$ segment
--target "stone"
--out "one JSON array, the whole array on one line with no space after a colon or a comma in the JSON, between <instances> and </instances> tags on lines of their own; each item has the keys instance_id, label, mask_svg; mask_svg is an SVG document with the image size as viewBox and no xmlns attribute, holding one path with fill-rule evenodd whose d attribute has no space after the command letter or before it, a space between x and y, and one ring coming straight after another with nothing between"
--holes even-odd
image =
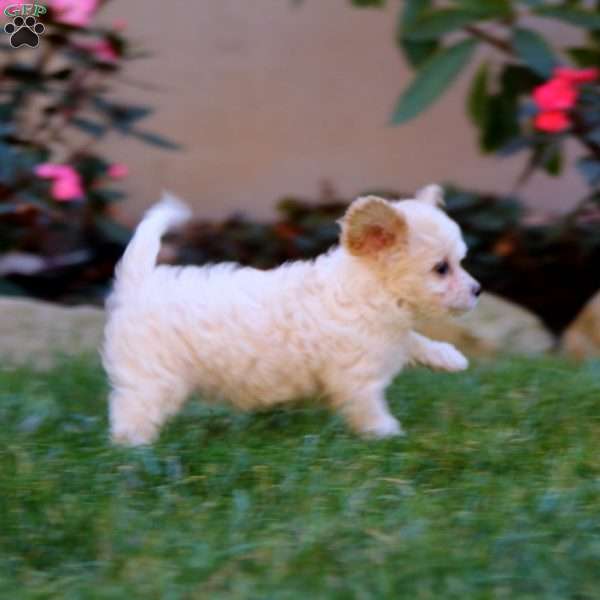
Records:
<instances>
[{"instance_id":1,"label":"stone","mask_svg":"<svg viewBox=\"0 0 600 600\"><path fill-rule=\"evenodd\" d=\"M569 326L565 330L561 338L560 347L561 354L580 360L600 356L600 292L597 292L587 303Z\"/></svg>"},{"instance_id":2,"label":"stone","mask_svg":"<svg viewBox=\"0 0 600 600\"><path fill-rule=\"evenodd\" d=\"M72 356L83 354L98 353L102 340L105 317L102 309L89 306L66 307L30 299L10 297L0 297L0 365L25 365L40 369L51 367L61 355Z\"/></svg>"}]
</instances>

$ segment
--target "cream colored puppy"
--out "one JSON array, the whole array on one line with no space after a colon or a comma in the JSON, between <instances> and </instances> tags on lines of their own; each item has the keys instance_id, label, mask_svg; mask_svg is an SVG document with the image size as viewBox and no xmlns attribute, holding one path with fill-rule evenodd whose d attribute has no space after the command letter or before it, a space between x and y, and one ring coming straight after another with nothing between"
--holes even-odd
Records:
<instances>
[{"instance_id":1,"label":"cream colored puppy","mask_svg":"<svg viewBox=\"0 0 600 600\"><path fill-rule=\"evenodd\" d=\"M135 233L118 268L114 290L108 302L109 314L102 357L113 388L110 397L110 420L112 436L115 442L133 445L152 443L166 419L177 413L192 390L199 390L206 399L222 399L241 409L261 409L304 397L321 397L340 413L354 431L368 436L385 437L403 433L399 423L389 412L384 393L391 380L405 365L416 363L448 371L459 371L469 366L465 357L451 345L428 339L413 330L417 319L472 309L480 292L480 285L460 267L467 250L458 226L437 207L442 203L442 189L432 184L419 192L415 199L392 202L372 196L354 200L341 221L341 244L315 260L294 262L266 272L233 264L198 267L156 266L162 233L188 219L190 211L180 201L168 196L149 211Z\"/></svg>"}]
</instances>

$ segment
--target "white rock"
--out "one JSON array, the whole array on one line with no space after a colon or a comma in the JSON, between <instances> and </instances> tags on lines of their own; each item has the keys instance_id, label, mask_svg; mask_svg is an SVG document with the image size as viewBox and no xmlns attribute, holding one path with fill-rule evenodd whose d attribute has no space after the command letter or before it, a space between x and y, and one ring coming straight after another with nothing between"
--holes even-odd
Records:
<instances>
[{"instance_id":1,"label":"white rock","mask_svg":"<svg viewBox=\"0 0 600 600\"><path fill-rule=\"evenodd\" d=\"M47 368L53 364L58 356L63 355L73 356L85 353L97 353L101 343L104 324L104 311L98 308L85 306L79 307L65 307L35 300L9 297L0 297L0 364L25 365L41 369Z\"/></svg>"}]
</instances>

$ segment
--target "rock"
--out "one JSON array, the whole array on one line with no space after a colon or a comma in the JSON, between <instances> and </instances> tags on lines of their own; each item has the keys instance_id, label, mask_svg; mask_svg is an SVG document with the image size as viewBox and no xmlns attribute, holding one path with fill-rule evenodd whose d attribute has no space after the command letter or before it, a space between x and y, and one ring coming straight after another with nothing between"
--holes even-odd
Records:
<instances>
[{"instance_id":1,"label":"rock","mask_svg":"<svg viewBox=\"0 0 600 600\"><path fill-rule=\"evenodd\" d=\"M560 352L565 355L578 359L583 359L600 356L600 292L597 292L588 302L583 308L574 320L566 329L562 336L560 346Z\"/></svg>"},{"instance_id":2,"label":"rock","mask_svg":"<svg viewBox=\"0 0 600 600\"><path fill-rule=\"evenodd\" d=\"M428 337L452 343L468 356L477 358L494 356L498 354L522 354L527 355L541 353L552 350L555 344L554 336L548 331L539 318L526 309L492 294L483 293L476 309L458 318L425 323L419 330Z\"/></svg>"},{"instance_id":3,"label":"rock","mask_svg":"<svg viewBox=\"0 0 600 600\"><path fill-rule=\"evenodd\" d=\"M104 324L104 311L98 308L84 306L80 307L65 307L29 299L9 297L0 297L0 364L25 365L41 369L50 367L60 355L72 356L84 353L97 353L101 343Z\"/></svg>"}]
</instances>

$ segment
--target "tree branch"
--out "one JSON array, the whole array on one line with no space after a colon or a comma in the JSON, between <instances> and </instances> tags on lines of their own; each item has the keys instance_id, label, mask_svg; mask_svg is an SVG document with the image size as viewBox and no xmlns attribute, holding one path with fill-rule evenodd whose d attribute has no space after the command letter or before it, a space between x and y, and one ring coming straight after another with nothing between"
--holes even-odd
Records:
<instances>
[{"instance_id":1,"label":"tree branch","mask_svg":"<svg viewBox=\"0 0 600 600\"><path fill-rule=\"evenodd\" d=\"M473 25L468 25L464 27L465 31L475 37L491 45L504 53L514 57L515 53L510 43L504 39L496 37L488 32Z\"/></svg>"}]
</instances>

